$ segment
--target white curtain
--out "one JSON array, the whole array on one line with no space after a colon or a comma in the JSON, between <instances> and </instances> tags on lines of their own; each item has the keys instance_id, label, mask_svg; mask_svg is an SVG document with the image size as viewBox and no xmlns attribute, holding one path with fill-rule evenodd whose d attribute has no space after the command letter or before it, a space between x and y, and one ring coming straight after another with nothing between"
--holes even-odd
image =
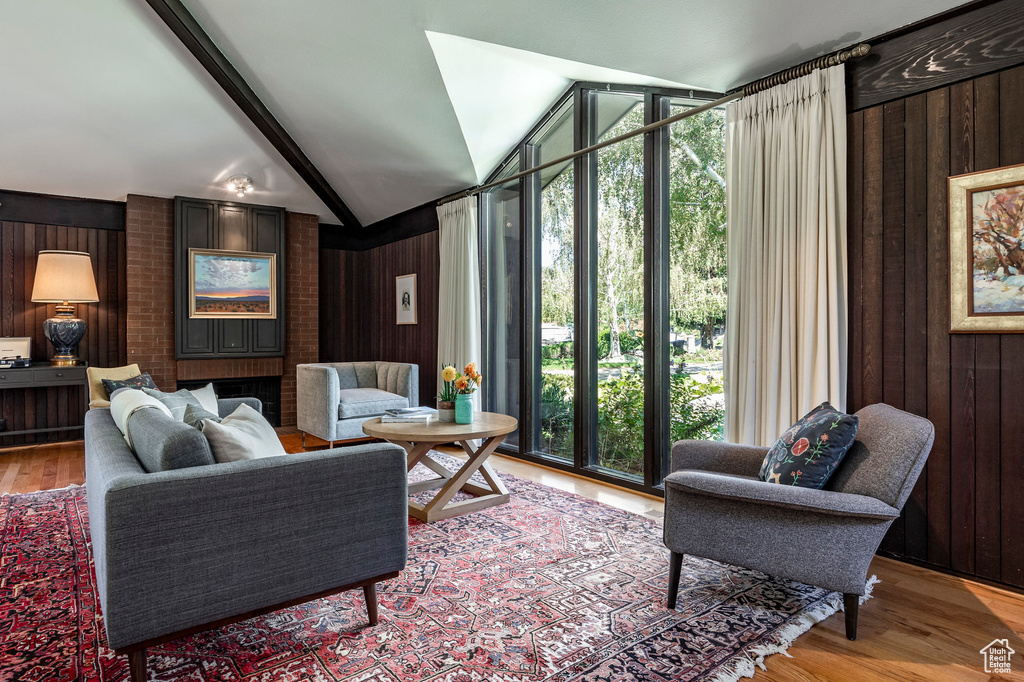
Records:
<instances>
[{"instance_id":1,"label":"white curtain","mask_svg":"<svg viewBox=\"0 0 1024 682\"><path fill-rule=\"evenodd\" d=\"M481 362L480 279L477 222L477 198L467 197L438 206L440 266L439 280L438 363L434 370L440 387L440 367L442 363L451 363L461 372L467 363L476 362L479 368ZM474 409L480 409L479 391L474 396Z\"/></svg>"},{"instance_id":2,"label":"white curtain","mask_svg":"<svg viewBox=\"0 0 1024 682\"><path fill-rule=\"evenodd\" d=\"M824 400L845 411L847 372L846 134L844 66L823 69L730 104L727 113L728 301L724 364L726 404L725 440L746 444L769 445L806 412Z\"/></svg>"}]
</instances>

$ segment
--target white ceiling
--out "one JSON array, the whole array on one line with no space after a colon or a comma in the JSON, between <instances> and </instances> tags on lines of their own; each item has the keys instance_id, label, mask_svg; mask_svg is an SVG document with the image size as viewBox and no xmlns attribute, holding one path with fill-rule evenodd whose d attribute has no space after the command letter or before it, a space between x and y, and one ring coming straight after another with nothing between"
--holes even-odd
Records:
<instances>
[{"instance_id":1,"label":"white ceiling","mask_svg":"<svg viewBox=\"0 0 1024 682\"><path fill-rule=\"evenodd\" d=\"M365 225L478 182L573 79L626 80L636 83L674 83L721 92L830 50L880 34L960 4L958 0L651 0L633 3L608 0L520 0L502 3L479 0L311 0L259 4L246 0L185 0L189 9ZM318 214L326 222L338 222L141 0L0 0L0 188L122 200L127 193L232 198L222 185L231 174L249 173L257 189L250 200Z\"/></svg>"}]
</instances>

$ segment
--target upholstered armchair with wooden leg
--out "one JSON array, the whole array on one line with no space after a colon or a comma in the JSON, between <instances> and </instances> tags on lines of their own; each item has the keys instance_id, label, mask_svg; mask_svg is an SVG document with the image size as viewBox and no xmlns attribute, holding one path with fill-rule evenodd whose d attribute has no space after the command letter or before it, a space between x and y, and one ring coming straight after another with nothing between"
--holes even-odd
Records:
<instances>
[{"instance_id":1,"label":"upholstered armchair with wooden leg","mask_svg":"<svg viewBox=\"0 0 1024 682\"><path fill-rule=\"evenodd\" d=\"M859 598L864 594L870 562L889 527L900 514L924 466L934 439L934 427L928 420L880 403L858 410L859 426L855 443L823 490L762 482L757 475L768 448L704 441L679 441L672 450L673 473L665 479L666 494L664 540L671 553L667 607L675 609L683 555L688 554L745 567L843 593L848 639L856 639Z\"/></svg>"}]
</instances>

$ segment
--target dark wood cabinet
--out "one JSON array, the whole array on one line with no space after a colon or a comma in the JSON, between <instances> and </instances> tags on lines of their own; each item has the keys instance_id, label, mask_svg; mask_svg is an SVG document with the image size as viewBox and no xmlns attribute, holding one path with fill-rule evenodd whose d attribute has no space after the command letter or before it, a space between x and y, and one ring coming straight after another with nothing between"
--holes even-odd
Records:
<instances>
[{"instance_id":1,"label":"dark wood cabinet","mask_svg":"<svg viewBox=\"0 0 1024 682\"><path fill-rule=\"evenodd\" d=\"M178 197L175 201L175 282L176 358L181 359L198 359L232 357L283 357L285 349L285 212L284 208ZM276 319L235 319L215 320L189 317L189 280L188 253L190 248L277 253L276 279L277 283Z\"/></svg>"}]
</instances>

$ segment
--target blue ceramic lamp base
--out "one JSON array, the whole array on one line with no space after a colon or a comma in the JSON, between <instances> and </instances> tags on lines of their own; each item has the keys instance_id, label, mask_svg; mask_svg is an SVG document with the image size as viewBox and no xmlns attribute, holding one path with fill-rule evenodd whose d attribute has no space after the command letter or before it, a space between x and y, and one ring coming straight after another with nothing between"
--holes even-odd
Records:
<instances>
[{"instance_id":1,"label":"blue ceramic lamp base","mask_svg":"<svg viewBox=\"0 0 1024 682\"><path fill-rule=\"evenodd\" d=\"M70 310L62 309L64 306L58 306L56 317L46 319L43 324L44 334L53 346L55 353L50 360L51 366L71 366L79 364L80 360L76 354L77 346L86 333L87 324L84 320L74 317L74 310L72 306L68 306Z\"/></svg>"}]
</instances>

